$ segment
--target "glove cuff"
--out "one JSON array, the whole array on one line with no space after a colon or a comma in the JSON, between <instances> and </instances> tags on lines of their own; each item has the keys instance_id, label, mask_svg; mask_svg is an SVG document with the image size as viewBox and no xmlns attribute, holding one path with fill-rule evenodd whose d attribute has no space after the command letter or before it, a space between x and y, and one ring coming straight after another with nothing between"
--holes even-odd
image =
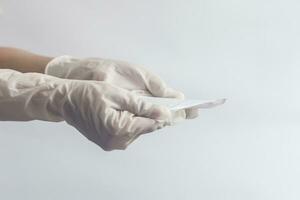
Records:
<instances>
[{"instance_id":1,"label":"glove cuff","mask_svg":"<svg viewBox=\"0 0 300 200\"><path fill-rule=\"evenodd\" d=\"M61 78L65 78L66 75L69 70L70 66L71 67L73 66L69 64L73 62L74 62L74 58L68 55L62 55L64 56L60 56L56 57L49 62L46 66L44 72L45 74Z\"/></svg>"}]
</instances>

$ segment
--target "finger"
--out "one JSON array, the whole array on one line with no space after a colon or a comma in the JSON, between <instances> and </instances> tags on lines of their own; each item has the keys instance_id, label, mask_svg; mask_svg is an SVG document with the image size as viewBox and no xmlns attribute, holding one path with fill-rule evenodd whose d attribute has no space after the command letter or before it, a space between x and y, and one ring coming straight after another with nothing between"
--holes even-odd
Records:
<instances>
[{"instance_id":1,"label":"finger","mask_svg":"<svg viewBox=\"0 0 300 200\"><path fill-rule=\"evenodd\" d=\"M125 111L119 111L112 109L107 113L109 113L109 117L107 120L107 126L109 129L110 135L112 136L110 140L109 140L107 144L109 148L116 149L124 149L142 134L149 133L161 128L166 124L164 124L160 123L152 119L140 117L135 117L132 113Z\"/></svg>"},{"instance_id":2,"label":"finger","mask_svg":"<svg viewBox=\"0 0 300 200\"><path fill-rule=\"evenodd\" d=\"M175 110L177 111L172 111L172 118L171 125L173 125L186 119L186 115L185 110Z\"/></svg>"},{"instance_id":3,"label":"finger","mask_svg":"<svg viewBox=\"0 0 300 200\"><path fill-rule=\"evenodd\" d=\"M166 122L170 122L171 120L171 110L164 106L157 105L147 102L137 95L134 94L124 89L110 85L110 89L114 88L114 92L109 96L109 106L115 110L128 111L133 114L137 116L149 118ZM100 92L104 92L106 91L102 91Z\"/></svg>"},{"instance_id":4,"label":"finger","mask_svg":"<svg viewBox=\"0 0 300 200\"><path fill-rule=\"evenodd\" d=\"M143 90L145 89L141 90L131 90L130 93L131 93L138 96L142 96L153 97L153 95L147 90Z\"/></svg>"},{"instance_id":5,"label":"finger","mask_svg":"<svg viewBox=\"0 0 300 200\"><path fill-rule=\"evenodd\" d=\"M140 136L144 134L151 133L166 126L166 124L150 119L150 121L149 120L148 118L139 117L135 117L136 119L136 123L134 123L137 129L138 129L141 131L137 131L135 135L129 140L127 141L126 146L130 145L133 141L134 141ZM148 126L145 126L142 128L139 127L143 124L147 124L146 120L147 121L149 121ZM151 124L150 122L151 121Z\"/></svg>"},{"instance_id":6,"label":"finger","mask_svg":"<svg viewBox=\"0 0 300 200\"><path fill-rule=\"evenodd\" d=\"M159 120L167 122L170 122L172 117L171 111L166 107L164 106L157 105L147 102L143 99L138 96L135 95L128 92L124 98L124 100L121 104L121 106L122 110L126 110L136 115L137 116L144 117L152 119Z\"/></svg>"},{"instance_id":7,"label":"finger","mask_svg":"<svg viewBox=\"0 0 300 200\"><path fill-rule=\"evenodd\" d=\"M154 131L162 128L166 126L167 124L151 119L142 117L133 116L132 118L128 120L128 128L125 127L125 133L127 133L130 137L131 138L135 137L139 135L150 133Z\"/></svg>"},{"instance_id":8,"label":"finger","mask_svg":"<svg viewBox=\"0 0 300 200\"><path fill-rule=\"evenodd\" d=\"M161 97L170 98L174 98L183 100L185 97L183 93L179 91L169 87L165 87L162 92L161 95Z\"/></svg>"},{"instance_id":9,"label":"finger","mask_svg":"<svg viewBox=\"0 0 300 200\"><path fill-rule=\"evenodd\" d=\"M172 98L184 99L184 94L181 92L167 86L165 82L162 79L155 75L148 73L145 78L145 83L147 88L153 96L159 97Z\"/></svg>"},{"instance_id":10,"label":"finger","mask_svg":"<svg viewBox=\"0 0 300 200\"><path fill-rule=\"evenodd\" d=\"M185 109L174 111L172 113L172 124L173 124L177 123L186 119L193 119L199 116L198 111L200 109L191 108L189 109Z\"/></svg>"},{"instance_id":11,"label":"finger","mask_svg":"<svg viewBox=\"0 0 300 200\"><path fill-rule=\"evenodd\" d=\"M186 119L193 119L198 117L199 115L199 109L197 108L191 108L189 109L185 109L186 117Z\"/></svg>"},{"instance_id":12,"label":"finger","mask_svg":"<svg viewBox=\"0 0 300 200\"><path fill-rule=\"evenodd\" d=\"M159 97L174 98L184 99L184 94L181 92L167 86L165 82L158 76L152 73L145 68L145 67L134 64L132 64L125 62L117 61L124 67L126 67L126 72L129 73L131 78L134 79L134 77L138 78L138 82L142 81L144 85L149 92L153 96Z\"/></svg>"}]
</instances>

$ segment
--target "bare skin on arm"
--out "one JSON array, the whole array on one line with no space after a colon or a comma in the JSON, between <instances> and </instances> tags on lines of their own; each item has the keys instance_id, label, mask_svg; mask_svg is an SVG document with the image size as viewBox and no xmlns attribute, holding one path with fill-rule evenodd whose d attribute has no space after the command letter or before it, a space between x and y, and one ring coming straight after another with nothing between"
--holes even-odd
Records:
<instances>
[{"instance_id":1,"label":"bare skin on arm","mask_svg":"<svg viewBox=\"0 0 300 200\"><path fill-rule=\"evenodd\" d=\"M31 72L44 73L44 70L46 66L53 58L39 55L23 50L15 48L7 47L0 47L0 69L11 69L25 73L27 72Z\"/></svg>"}]
</instances>

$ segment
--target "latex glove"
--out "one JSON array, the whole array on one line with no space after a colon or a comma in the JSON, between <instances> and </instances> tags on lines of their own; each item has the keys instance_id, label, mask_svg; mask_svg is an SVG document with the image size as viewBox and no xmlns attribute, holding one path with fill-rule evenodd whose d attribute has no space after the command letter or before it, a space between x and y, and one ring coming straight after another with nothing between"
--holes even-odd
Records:
<instances>
[{"instance_id":1,"label":"latex glove","mask_svg":"<svg viewBox=\"0 0 300 200\"><path fill-rule=\"evenodd\" d=\"M167 108L150 104L143 101L137 96L132 94L125 90L104 82L96 81L67 80L36 73L22 73L12 70L1 69L0 72L0 120L5 121L18 121L41 120L58 122L64 120L78 130L87 138L100 146L107 151L115 149L124 149L135 139L142 134L154 131L169 124L170 120L170 112Z\"/></svg>"},{"instance_id":2,"label":"latex glove","mask_svg":"<svg viewBox=\"0 0 300 200\"><path fill-rule=\"evenodd\" d=\"M46 74L62 78L68 79L91 80L102 81L107 82L127 90L138 95L184 99L184 94L167 86L165 82L158 76L150 72L143 67L139 65L117 60L104 59L98 58L90 58L80 59L69 56L61 56L55 58L49 62L45 69ZM198 109L187 109L185 110L179 111L173 114L174 121L179 121L186 118L196 118L198 115Z\"/></svg>"}]
</instances>

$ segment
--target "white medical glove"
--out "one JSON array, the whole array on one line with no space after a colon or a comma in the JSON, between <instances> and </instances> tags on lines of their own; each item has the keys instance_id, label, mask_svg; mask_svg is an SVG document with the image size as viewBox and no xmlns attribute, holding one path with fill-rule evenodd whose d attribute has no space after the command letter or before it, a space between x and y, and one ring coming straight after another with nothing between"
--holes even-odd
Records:
<instances>
[{"instance_id":1,"label":"white medical glove","mask_svg":"<svg viewBox=\"0 0 300 200\"><path fill-rule=\"evenodd\" d=\"M170 111L165 107L153 105L143 101L137 96L125 90L104 82L96 81L68 80L36 73L21 73L13 70L5 69L0 69L0 120L5 121L18 121L41 120L57 122L64 120L78 130L87 138L100 146L107 151L115 149L124 149L135 139L142 134L154 131L169 124L170 120Z\"/></svg>"},{"instance_id":2,"label":"white medical glove","mask_svg":"<svg viewBox=\"0 0 300 200\"><path fill-rule=\"evenodd\" d=\"M122 88L139 95L172 98L177 98L184 99L184 94L170 87L158 76L150 72L143 67L139 65L117 60L104 59L98 58L90 58L80 59L69 56L61 56L55 58L49 62L45 69L45 74L55 76L60 78L69 79L90 80L103 81ZM194 118L198 117L198 109L187 109L173 114L173 119L178 118L174 121L181 121L177 119Z\"/></svg>"}]
</instances>

